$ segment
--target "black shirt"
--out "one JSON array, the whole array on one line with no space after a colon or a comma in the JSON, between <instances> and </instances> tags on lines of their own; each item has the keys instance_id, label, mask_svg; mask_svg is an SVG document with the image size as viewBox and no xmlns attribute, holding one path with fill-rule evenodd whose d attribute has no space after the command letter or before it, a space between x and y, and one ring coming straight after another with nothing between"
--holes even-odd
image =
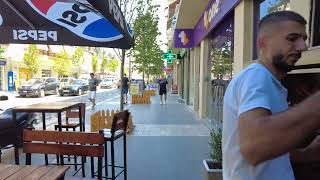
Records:
<instances>
[{"instance_id":1,"label":"black shirt","mask_svg":"<svg viewBox=\"0 0 320 180\"><path fill-rule=\"evenodd\" d=\"M164 80L160 80L159 83L160 87L160 91L166 91L166 86L168 83L166 79L162 79Z\"/></svg>"},{"instance_id":2,"label":"black shirt","mask_svg":"<svg viewBox=\"0 0 320 180\"><path fill-rule=\"evenodd\" d=\"M128 89L128 85L129 79L127 77L123 77L122 86L124 89Z\"/></svg>"}]
</instances>

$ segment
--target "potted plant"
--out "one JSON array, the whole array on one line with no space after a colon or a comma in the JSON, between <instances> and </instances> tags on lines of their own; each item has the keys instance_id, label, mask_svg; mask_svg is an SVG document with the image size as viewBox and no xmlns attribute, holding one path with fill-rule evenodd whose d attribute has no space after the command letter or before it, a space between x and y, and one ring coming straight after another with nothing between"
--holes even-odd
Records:
<instances>
[{"instance_id":1,"label":"potted plant","mask_svg":"<svg viewBox=\"0 0 320 180\"><path fill-rule=\"evenodd\" d=\"M217 128L211 130L210 133L210 139L209 143L210 151L210 155L211 159L209 159L203 160L203 162L205 170L204 179L207 180L221 180L223 179L222 174L222 128L220 127L215 127Z\"/></svg>"}]
</instances>

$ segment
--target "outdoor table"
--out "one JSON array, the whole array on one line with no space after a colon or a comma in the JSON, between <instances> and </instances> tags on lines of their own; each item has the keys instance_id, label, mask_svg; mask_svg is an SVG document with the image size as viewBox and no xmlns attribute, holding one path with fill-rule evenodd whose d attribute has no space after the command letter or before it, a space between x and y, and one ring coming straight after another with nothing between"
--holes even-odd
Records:
<instances>
[{"instance_id":1,"label":"outdoor table","mask_svg":"<svg viewBox=\"0 0 320 180\"><path fill-rule=\"evenodd\" d=\"M71 167L67 166L39 166L21 165L1 164L0 165L0 180L6 179L7 180L15 180L19 179L30 180L49 180L64 179L66 171Z\"/></svg>"},{"instance_id":2,"label":"outdoor table","mask_svg":"<svg viewBox=\"0 0 320 180\"><path fill-rule=\"evenodd\" d=\"M19 112L35 112L42 113L42 116L43 130L47 129L46 128L46 124L45 115L47 113L57 113L58 115L58 121L59 131L62 131L61 124L62 126L61 119L61 113L67 110L76 108L77 106L79 109L79 115L80 131L85 131L85 123L83 118L82 120L81 107L81 103L79 102L54 102L50 103L41 103L32 105L24 106L13 108L12 112L12 116L14 123L16 120L16 114ZM15 144L15 162L18 166L19 164L19 159L18 146L19 145ZM45 160L46 166L48 163L48 158L46 154L45 156Z\"/></svg>"}]
</instances>

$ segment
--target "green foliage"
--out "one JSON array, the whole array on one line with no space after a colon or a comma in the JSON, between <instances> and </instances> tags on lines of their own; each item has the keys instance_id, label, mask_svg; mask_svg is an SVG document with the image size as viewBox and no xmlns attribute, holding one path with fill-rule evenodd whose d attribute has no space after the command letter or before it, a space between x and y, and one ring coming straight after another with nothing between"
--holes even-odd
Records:
<instances>
[{"instance_id":1,"label":"green foliage","mask_svg":"<svg viewBox=\"0 0 320 180\"><path fill-rule=\"evenodd\" d=\"M77 75L79 76L81 73L81 66L84 62L84 49L80 47L77 47L74 54L72 55L71 60L72 64L78 69Z\"/></svg>"},{"instance_id":2,"label":"green foliage","mask_svg":"<svg viewBox=\"0 0 320 180\"><path fill-rule=\"evenodd\" d=\"M79 67L77 66L81 66L84 62L84 52L83 48L79 47L77 47L74 54L72 56L71 61L73 65Z\"/></svg>"},{"instance_id":3,"label":"green foliage","mask_svg":"<svg viewBox=\"0 0 320 180\"><path fill-rule=\"evenodd\" d=\"M92 62L91 60L92 69L93 73L96 73L98 69L98 60L97 56L92 56Z\"/></svg>"},{"instance_id":4,"label":"green foliage","mask_svg":"<svg viewBox=\"0 0 320 180\"><path fill-rule=\"evenodd\" d=\"M211 50L211 61L212 65L211 72L214 77L215 78L219 79L228 78L228 79L232 78L233 64L233 58L232 56L231 41L227 39L223 46L218 48L214 48L212 52Z\"/></svg>"},{"instance_id":5,"label":"green foliage","mask_svg":"<svg viewBox=\"0 0 320 180\"><path fill-rule=\"evenodd\" d=\"M1 47L0 48L0 58L3 58L3 54L5 51L5 49Z\"/></svg>"},{"instance_id":6,"label":"green foliage","mask_svg":"<svg viewBox=\"0 0 320 180\"><path fill-rule=\"evenodd\" d=\"M104 57L101 63L100 67L100 71L104 73L107 68L108 64L108 59L105 57Z\"/></svg>"},{"instance_id":7,"label":"green foliage","mask_svg":"<svg viewBox=\"0 0 320 180\"><path fill-rule=\"evenodd\" d=\"M40 68L39 53L38 49L37 49L36 45L30 45L28 48L27 52L25 52L23 59L23 63L26 65L30 72L32 77L38 72Z\"/></svg>"},{"instance_id":8,"label":"green foliage","mask_svg":"<svg viewBox=\"0 0 320 180\"><path fill-rule=\"evenodd\" d=\"M220 127L216 127L216 128L211 130L210 135L210 139L209 143L210 147L210 157L214 160L219 161L217 162L222 162L222 128Z\"/></svg>"},{"instance_id":9,"label":"green foliage","mask_svg":"<svg viewBox=\"0 0 320 180\"><path fill-rule=\"evenodd\" d=\"M64 50L62 50L57 56L57 57L54 61L54 69L58 74L60 77L63 76L68 76L70 74L71 60L69 54Z\"/></svg>"},{"instance_id":10,"label":"green foliage","mask_svg":"<svg viewBox=\"0 0 320 180\"><path fill-rule=\"evenodd\" d=\"M118 69L119 64L119 60L118 60L114 58L109 61L108 62L107 67L110 71L115 72L116 72L117 67Z\"/></svg>"},{"instance_id":11,"label":"green foliage","mask_svg":"<svg viewBox=\"0 0 320 180\"><path fill-rule=\"evenodd\" d=\"M134 22L134 26L133 28L135 36L135 45L134 49L130 52L134 58L133 64L133 68L141 73L148 75L146 76L153 75L158 75L162 73L161 69L164 64L161 58L161 50L157 42L157 38L160 34L158 27L159 19L156 13L159 6L149 5L151 4L150 0L142 1L144 0L139 0L137 10L137 17Z\"/></svg>"}]
</instances>

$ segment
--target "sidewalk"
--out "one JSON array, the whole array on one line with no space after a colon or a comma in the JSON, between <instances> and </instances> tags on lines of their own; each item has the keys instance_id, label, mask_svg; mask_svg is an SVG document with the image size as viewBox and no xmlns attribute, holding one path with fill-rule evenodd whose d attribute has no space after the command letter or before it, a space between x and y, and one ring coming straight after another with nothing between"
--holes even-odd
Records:
<instances>
[{"instance_id":1,"label":"sidewalk","mask_svg":"<svg viewBox=\"0 0 320 180\"><path fill-rule=\"evenodd\" d=\"M202 160L209 158L209 150L208 145L209 135L209 131L195 115L185 104L179 103L179 97L176 95L168 95L168 105L160 105L159 96L152 97L152 104L140 105L127 105L124 107L132 112L133 120L135 127L132 134L128 135L127 142L127 154L128 176L128 180L202 180L203 170ZM119 109L119 101L115 100L116 101L99 103L94 110L87 109L86 116L86 131L90 130L89 124L90 114L101 109ZM115 149L116 154L115 159L117 164L122 164L122 141L121 139L116 142ZM13 163L13 150L3 158L3 163ZM43 156L35 155L33 158L33 164L44 164ZM86 163L86 172L88 178L90 174L90 164ZM25 156L21 154L20 161L23 165ZM70 175L74 173L73 168L71 168L66 175ZM81 177L81 171L76 175ZM122 175L116 179L123 179ZM54 156L49 160L54 161Z\"/></svg>"},{"instance_id":2,"label":"sidewalk","mask_svg":"<svg viewBox=\"0 0 320 180\"><path fill-rule=\"evenodd\" d=\"M193 112L184 104L178 103L178 95L169 95L167 105L160 105L159 96L152 97L152 104L148 105L131 105L128 109L132 112L134 125L136 126L132 134L128 139L128 179L135 180L199 180L203 179L202 174L202 160L208 158L209 151L208 146L208 140L209 130L198 120Z\"/></svg>"}]
</instances>

